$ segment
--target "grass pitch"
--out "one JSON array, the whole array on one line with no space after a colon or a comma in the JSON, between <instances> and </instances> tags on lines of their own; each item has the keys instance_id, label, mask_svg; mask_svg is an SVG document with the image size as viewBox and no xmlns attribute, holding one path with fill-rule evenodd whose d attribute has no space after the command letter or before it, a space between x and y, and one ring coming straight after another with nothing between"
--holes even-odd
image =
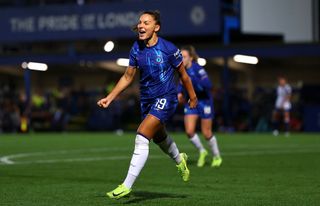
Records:
<instances>
[{"instance_id":1,"label":"grass pitch","mask_svg":"<svg viewBox=\"0 0 320 206\"><path fill-rule=\"evenodd\" d=\"M196 168L197 153L183 133L171 133L181 151L185 152L190 156L189 166L191 173L191 181L185 184L177 173L174 162L162 153L154 143L150 144L150 155L146 165L133 188L133 192L130 197L118 200L109 200L104 193L113 189L122 182L126 175L134 145L135 133L127 133L122 136L117 136L112 133L42 133L38 134L16 135L0 134L0 205L9 206L17 205L22 206L48 205L71 206L142 205L154 206L203 205L244 205L274 205L303 206L320 205L320 134L293 134L288 138L282 136L274 137L269 134L217 134L224 162L220 169L210 168L211 157L208 161L204 168Z\"/></svg>"}]
</instances>

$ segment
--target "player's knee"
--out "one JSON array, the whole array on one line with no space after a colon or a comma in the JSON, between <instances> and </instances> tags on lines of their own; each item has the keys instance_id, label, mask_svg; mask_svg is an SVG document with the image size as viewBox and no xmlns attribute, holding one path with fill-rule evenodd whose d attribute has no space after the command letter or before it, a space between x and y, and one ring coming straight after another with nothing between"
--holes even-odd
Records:
<instances>
[{"instance_id":1,"label":"player's knee","mask_svg":"<svg viewBox=\"0 0 320 206\"><path fill-rule=\"evenodd\" d=\"M191 138L195 135L195 131L193 130L186 130L186 133L189 138Z\"/></svg>"},{"instance_id":2,"label":"player's knee","mask_svg":"<svg viewBox=\"0 0 320 206\"><path fill-rule=\"evenodd\" d=\"M140 134L144 137L150 140L154 137L154 133L151 131L142 126L141 128L141 126L137 129L136 133L139 134Z\"/></svg>"},{"instance_id":3,"label":"player's knee","mask_svg":"<svg viewBox=\"0 0 320 206\"><path fill-rule=\"evenodd\" d=\"M212 136L213 135L211 129L202 129L202 133L203 135L206 139L210 139Z\"/></svg>"},{"instance_id":4,"label":"player's knee","mask_svg":"<svg viewBox=\"0 0 320 206\"><path fill-rule=\"evenodd\" d=\"M156 132L153 138L153 142L157 144L158 143L163 142L167 137L168 136L166 131L165 128L161 128L163 129L158 129L160 130Z\"/></svg>"},{"instance_id":5,"label":"player's knee","mask_svg":"<svg viewBox=\"0 0 320 206\"><path fill-rule=\"evenodd\" d=\"M290 115L287 113L285 113L284 116L284 122L289 123L290 119Z\"/></svg>"},{"instance_id":6,"label":"player's knee","mask_svg":"<svg viewBox=\"0 0 320 206\"><path fill-rule=\"evenodd\" d=\"M158 135L156 134L153 139L153 142L157 144L164 141L167 137L167 135L162 135L164 134Z\"/></svg>"}]
</instances>

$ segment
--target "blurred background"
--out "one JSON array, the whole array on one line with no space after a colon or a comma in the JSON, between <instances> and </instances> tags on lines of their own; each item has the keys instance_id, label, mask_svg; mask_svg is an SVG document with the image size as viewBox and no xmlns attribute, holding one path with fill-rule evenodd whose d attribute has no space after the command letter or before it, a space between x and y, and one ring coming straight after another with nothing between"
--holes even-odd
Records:
<instances>
[{"instance_id":1,"label":"blurred background","mask_svg":"<svg viewBox=\"0 0 320 206\"><path fill-rule=\"evenodd\" d=\"M0 0L0 132L61 131L115 131L120 135L124 129L135 131L140 121L139 78L107 109L99 109L95 102L110 91L123 73L128 63L129 51L137 36L130 30L137 21L140 11L158 9L161 13L162 23L161 36L171 41L179 47L190 44L194 46L201 58L200 64L204 66L214 84L213 92L215 108L215 130L222 132L254 131L259 132L268 132L272 130L271 118L276 96L277 77L281 75L286 77L293 90L292 98L291 131L320 132L320 72L319 15L320 7L319 0L201 0L116 0ZM183 109L180 105L168 128L174 131L183 131ZM234 55L249 55L255 60L251 62L246 58L238 60Z\"/></svg>"}]
</instances>

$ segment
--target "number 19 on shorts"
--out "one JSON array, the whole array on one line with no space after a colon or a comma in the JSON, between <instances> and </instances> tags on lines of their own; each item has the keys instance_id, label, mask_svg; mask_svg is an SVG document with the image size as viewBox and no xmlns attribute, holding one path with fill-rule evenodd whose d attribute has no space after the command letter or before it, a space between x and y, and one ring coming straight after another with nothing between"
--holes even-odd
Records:
<instances>
[{"instance_id":1,"label":"number 19 on shorts","mask_svg":"<svg viewBox=\"0 0 320 206\"><path fill-rule=\"evenodd\" d=\"M155 106L157 109L162 109L160 110L164 109L165 106L167 102L167 100L163 98L164 99L157 99L157 102Z\"/></svg>"}]
</instances>

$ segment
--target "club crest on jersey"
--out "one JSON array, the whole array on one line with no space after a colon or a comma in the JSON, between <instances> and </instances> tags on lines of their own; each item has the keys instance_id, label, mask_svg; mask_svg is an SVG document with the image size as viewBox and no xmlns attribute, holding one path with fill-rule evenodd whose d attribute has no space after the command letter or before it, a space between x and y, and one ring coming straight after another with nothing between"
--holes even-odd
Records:
<instances>
[{"instance_id":1,"label":"club crest on jersey","mask_svg":"<svg viewBox=\"0 0 320 206\"><path fill-rule=\"evenodd\" d=\"M157 56L156 59L156 63L160 64L163 63L163 59L162 56Z\"/></svg>"}]
</instances>

